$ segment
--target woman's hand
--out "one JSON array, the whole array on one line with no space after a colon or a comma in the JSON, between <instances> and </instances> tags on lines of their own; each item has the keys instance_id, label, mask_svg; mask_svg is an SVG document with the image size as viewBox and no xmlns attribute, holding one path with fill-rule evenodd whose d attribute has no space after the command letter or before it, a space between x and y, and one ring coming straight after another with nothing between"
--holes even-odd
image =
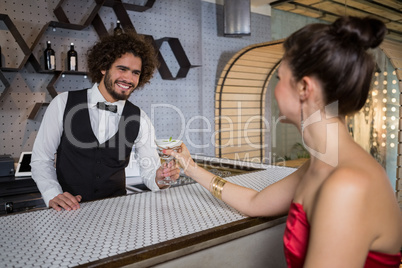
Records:
<instances>
[{"instance_id":1,"label":"woman's hand","mask_svg":"<svg viewBox=\"0 0 402 268\"><path fill-rule=\"evenodd\" d=\"M168 186L164 184L159 184L160 181L167 177L169 177L174 181L175 181L179 178L180 174L180 169L175 160L173 160L168 163L163 163L163 164L157 171L155 180L159 187L160 189L165 188Z\"/></svg>"},{"instance_id":2,"label":"woman's hand","mask_svg":"<svg viewBox=\"0 0 402 268\"><path fill-rule=\"evenodd\" d=\"M191 156L189 151L184 143L182 143L180 149L176 152L172 150L166 150L168 149L163 150L164 155L165 154L174 156L175 158L179 163L186 175L190 176L191 173L197 166L193 160Z\"/></svg>"}]
</instances>

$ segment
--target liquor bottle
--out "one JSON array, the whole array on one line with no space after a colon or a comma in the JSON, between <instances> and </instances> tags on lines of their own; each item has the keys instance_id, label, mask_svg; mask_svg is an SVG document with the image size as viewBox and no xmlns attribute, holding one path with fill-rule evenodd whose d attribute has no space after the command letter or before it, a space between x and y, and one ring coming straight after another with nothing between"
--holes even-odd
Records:
<instances>
[{"instance_id":1,"label":"liquor bottle","mask_svg":"<svg viewBox=\"0 0 402 268\"><path fill-rule=\"evenodd\" d=\"M68 71L78 71L77 53L74 49L74 43L71 43L70 48L70 49L67 54L68 67Z\"/></svg>"},{"instance_id":2,"label":"liquor bottle","mask_svg":"<svg viewBox=\"0 0 402 268\"><path fill-rule=\"evenodd\" d=\"M45 69L46 70L54 70L56 69L55 54L54 50L51 47L51 43L49 40L47 43L47 47L44 51Z\"/></svg>"},{"instance_id":3,"label":"liquor bottle","mask_svg":"<svg viewBox=\"0 0 402 268\"><path fill-rule=\"evenodd\" d=\"M119 35L123 33L123 31L121 27L120 22L121 21L117 20L116 27L114 29L114 34L115 36Z\"/></svg>"}]
</instances>

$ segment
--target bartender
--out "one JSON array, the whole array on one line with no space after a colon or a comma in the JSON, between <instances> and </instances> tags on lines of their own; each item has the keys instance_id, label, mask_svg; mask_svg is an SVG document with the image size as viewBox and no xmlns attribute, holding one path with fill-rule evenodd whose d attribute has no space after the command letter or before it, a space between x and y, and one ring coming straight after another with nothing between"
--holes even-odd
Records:
<instances>
[{"instance_id":1,"label":"bartender","mask_svg":"<svg viewBox=\"0 0 402 268\"><path fill-rule=\"evenodd\" d=\"M80 207L79 202L117 196L126 194L125 183L125 170L130 160L131 151L135 151L135 157L140 160L140 175L145 185L154 192L167 186L157 183L167 176L178 179L180 170L174 165L162 167L156 150L154 128L146 113L128 100L132 92L147 83L152 77L157 65L155 54L152 44L134 33L125 33L118 35L104 37L89 50L87 57L88 74L94 84L91 88L83 90L64 92L55 97L47 109L33 147L31 166L32 176L38 187L47 206L58 210L75 210Z\"/></svg>"}]
</instances>

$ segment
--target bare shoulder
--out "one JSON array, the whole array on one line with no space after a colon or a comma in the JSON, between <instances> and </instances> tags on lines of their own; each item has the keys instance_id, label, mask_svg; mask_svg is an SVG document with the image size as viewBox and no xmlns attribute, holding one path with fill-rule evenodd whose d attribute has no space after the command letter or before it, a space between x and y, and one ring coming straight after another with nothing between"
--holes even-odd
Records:
<instances>
[{"instance_id":1,"label":"bare shoulder","mask_svg":"<svg viewBox=\"0 0 402 268\"><path fill-rule=\"evenodd\" d=\"M322 196L330 195L336 198L336 195L340 195L343 197L351 196L352 197L356 197L356 195L364 195L364 193L370 190L370 186L372 183L373 177L366 171L359 168L355 168L348 166L336 168L323 183L321 187Z\"/></svg>"},{"instance_id":2,"label":"bare shoulder","mask_svg":"<svg viewBox=\"0 0 402 268\"><path fill-rule=\"evenodd\" d=\"M384 196L392 195L390 184L384 171L379 168L371 168L368 170L357 165L344 165L336 168L323 182L318 191L315 203L320 207L332 210L334 214L342 215L348 217L352 214L362 216L360 220L369 220L376 213L366 213L376 211L376 200L384 205Z\"/></svg>"},{"instance_id":3,"label":"bare shoulder","mask_svg":"<svg viewBox=\"0 0 402 268\"><path fill-rule=\"evenodd\" d=\"M345 165L334 170L323 183L319 191L316 201L316 212L321 215L325 215L325 211L331 211L331 217L333 222L338 218L342 218L343 222L339 222L337 227L341 227L344 223L343 231L349 228L354 229L354 233L362 232L361 237L362 241L367 238L370 250L374 250L392 253L395 249L399 248L402 241L401 220L401 216L394 191L384 170L378 165L368 166L367 168L357 165Z\"/></svg>"},{"instance_id":4,"label":"bare shoulder","mask_svg":"<svg viewBox=\"0 0 402 268\"><path fill-rule=\"evenodd\" d=\"M359 161L351 161L347 163L341 164L336 168L334 170L323 183L321 191L325 191L327 193L340 194L345 197L351 193L351 197L362 197L366 195L372 196L374 190L377 194L379 190L389 190L390 184L389 180L385 171L375 160L371 158L366 159L362 159Z\"/></svg>"}]
</instances>

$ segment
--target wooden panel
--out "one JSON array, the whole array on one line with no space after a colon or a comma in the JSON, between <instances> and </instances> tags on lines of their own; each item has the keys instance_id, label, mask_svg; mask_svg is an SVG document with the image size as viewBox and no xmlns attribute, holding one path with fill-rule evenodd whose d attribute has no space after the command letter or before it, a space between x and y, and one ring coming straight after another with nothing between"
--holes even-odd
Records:
<instances>
[{"instance_id":1,"label":"wooden panel","mask_svg":"<svg viewBox=\"0 0 402 268\"><path fill-rule=\"evenodd\" d=\"M260 149L257 150L253 147L260 147L264 142L264 135L267 130L265 124L262 123L260 113L265 113L265 103L266 93L265 82L273 68L277 67L283 55L282 41L276 41L247 47L240 51L231 59L222 72L216 89L215 100L215 138L217 143L233 146L220 149L216 147L216 154L218 155L220 150L226 153L222 156L234 159L241 157L257 157L259 162L261 158L261 153ZM248 152L235 153L244 150ZM249 145L250 142L256 145Z\"/></svg>"},{"instance_id":2,"label":"wooden panel","mask_svg":"<svg viewBox=\"0 0 402 268\"><path fill-rule=\"evenodd\" d=\"M225 133L224 138L230 138L234 136L237 138L242 137L248 137L261 135L261 133L270 132L270 131L267 126L267 124L262 123L256 120L252 122L241 122L221 124L221 125L219 130L219 123L217 123L215 127L215 131L221 133ZM232 132L232 135L225 135L230 132Z\"/></svg>"},{"instance_id":3,"label":"wooden panel","mask_svg":"<svg viewBox=\"0 0 402 268\"><path fill-rule=\"evenodd\" d=\"M239 72L254 73L261 74L265 74L269 73L270 69L272 69L275 65L276 64L272 63L270 65L264 68L255 67L243 66L236 66L236 65L231 67L230 71ZM225 67L224 72L228 72L228 68L226 68Z\"/></svg>"},{"instance_id":4,"label":"wooden panel","mask_svg":"<svg viewBox=\"0 0 402 268\"><path fill-rule=\"evenodd\" d=\"M225 131L224 132L225 128L222 128L222 131L219 132L221 137L221 139L235 139L245 137L256 137L261 135L262 134L266 134L264 133L268 131L264 129L260 130L257 130L253 132L250 130L247 131L247 134L243 134L243 132L239 133L238 131ZM218 134L216 134L217 136L218 138Z\"/></svg>"},{"instance_id":5,"label":"wooden panel","mask_svg":"<svg viewBox=\"0 0 402 268\"><path fill-rule=\"evenodd\" d=\"M242 130L247 127L247 129L254 129L261 128L261 120L252 120L254 121L246 122L242 122L230 123L226 122L221 124L222 126L222 131L223 129L227 129L229 128L235 130L241 129ZM262 124L262 128L267 128L266 124L263 121Z\"/></svg>"},{"instance_id":6,"label":"wooden panel","mask_svg":"<svg viewBox=\"0 0 402 268\"><path fill-rule=\"evenodd\" d=\"M231 116L233 117L226 116L222 116L218 118L216 118L216 120L220 119L223 124L238 123L249 123L256 122L256 118L255 115L251 116L247 115L244 115L240 117L238 116ZM218 114L216 114L216 117L218 117ZM216 122L218 121L214 121Z\"/></svg>"},{"instance_id":7,"label":"wooden panel","mask_svg":"<svg viewBox=\"0 0 402 268\"><path fill-rule=\"evenodd\" d=\"M401 44L400 43L388 40L386 40L379 46L385 50L392 50L399 51L401 54L400 48Z\"/></svg>"},{"instance_id":8,"label":"wooden panel","mask_svg":"<svg viewBox=\"0 0 402 268\"><path fill-rule=\"evenodd\" d=\"M235 108L231 109L221 109L221 115L228 116L247 115L259 115L261 111L260 109L246 108L239 109ZM216 109L215 112L218 113L220 109Z\"/></svg>"},{"instance_id":9,"label":"wooden panel","mask_svg":"<svg viewBox=\"0 0 402 268\"><path fill-rule=\"evenodd\" d=\"M261 141L261 137L259 136L255 136L251 137L241 137L229 139L223 139L222 142L222 146L232 145L235 146L243 144L247 144L251 143L256 144L260 142Z\"/></svg>"},{"instance_id":10,"label":"wooden panel","mask_svg":"<svg viewBox=\"0 0 402 268\"><path fill-rule=\"evenodd\" d=\"M326 21L330 23L334 22L337 18L338 20L338 17L327 13L323 15L320 19Z\"/></svg>"},{"instance_id":11,"label":"wooden panel","mask_svg":"<svg viewBox=\"0 0 402 268\"><path fill-rule=\"evenodd\" d=\"M394 9L398 9L402 11L402 2L398 0L373 0L373 1L378 3L382 5L385 5L389 7Z\"/></svg>"},{"instance_id":12,"label":"wooden panel","mask_svg":"<svg viewBox=\"0 0 402 268\"><path fill-rule=\"evenodd\" d=\"M393 30L397 31L402 32L402 23L396 22L390 22L386 23L387 28Z\"/></svg>"},{"instance_id":13,"label":"wooden panel","mask_svg":"<svg viewBox=\"0 0 402 268\"><path fill-rule=\"evenodd\" d=\"M397 59L393 58L395 59L390 59L391 63L392 63L393 67L397 68L402 69L402 59ZM402 47L401 48L402 50Z\"/></svg>"},{"instance_id":14,"label":"wooden panel","mask_svg":"<svg viewBox=\"0 0 402 268\"><path fill-rule=\"evenodd\" d=\"M389 31L387 35L386 34L385 38L393 40L393 41L402 42L402 35L394 32Z\"/></svg>"},{"instance_id":15,"label":"wooden panel","mask_svg":"<svg viewBox=\"0 0 402 268\"><path fill-rule=\"evenodd\" d=\"M402 166L402 155L398 155L397 158L397 166L400 167Z\"/></svg>"},{"instance_id":16,"label":"wooden panel","mask_svg":"<svg viewBox=\"0 0 402 268\"><path fill-rule=\"evenodd\" d=\"M283 45L283 43L279 43L279 44L269 46L265 46L259 47L256 49L252 51L256 52L260 52L269 53L271 57L275 57L277 56L282 57L284 52Z\"/></svg>"},{"instance_id":17,"label":"wooden panel","mask_svg":"<svg viewBox=\"0 0 402 268\"><path fill-rule=\"evenodd\" d=\"M239 107L246 108L256 108L260 107L261 102L259 101L222 101L221 104L221 108L235 108ZM219 104L217 103L216 102L215 107L219 107Z\"/></svg>"},{"instance_id":18,"label":"wooden panel","mask_svg":"<svg viewBox=\"0 0 402 268\"><path fill-rule=\"evenodd\" d=\"M249 79L252 80L265 80L267 75L265 74L258 74L250 73L236 72L232 71L226 76L229 78ZM218 83L221 84L221 79L222 79L221 77Z\"/></svg>"},{"instance_id":19,"label":"wooden panel","mask_svg":"<svg viewBox=\"0 0 402 268\"><path fill-rule=\"evenodd\" d=\"M223 88L222 94L233 93L241 93L246 94L244 93L251 94L261 94L262 90L262 88L260 87L251 87L239 86L235 85L233 86L229 86L225 84L223 87ZM219 86L219 88L222 88L222 87ZM221 92L216 92L219 93Z\"/></svg>"},{"instance_id":20,"label":"wooden panel","mask_svg":"<svg viewBox=\"0 0 402 268\"><path fill-rule=\"evenodd\" d=\"M398 201L402 201L402 191L397 191L397 199Z\"/></svg>"},{"instance_id":21,"label":"wooden panel","mask_svg":"<svg viewBox=\"0 0 402 268\"><path fill-rule=\"evenodd\" d=\"M340 16L344 16L346 10L346 14L350 16L354 16L363 17L368 14L361 11L345 7L345 5L341 5L330 1L324 1L319 3L311 5L314 7L321 10L327 11L333 14Z\"/></svg>"},{"instance_id":22,"label":"wooden panel","mask_svg":"<svg viewBox=\"0 0 402 268\"><path fill-rule=\"evenodd\" d=\"M247 127L246 129L240 129L236 130L232 128L235 126L222 126L221 131L218 132L221 133L221 138L229 139L234 138L238 139L239 138L247 138L260 136L265 133L270 131L265 128L260 129L260 125L256 128Z\"/></svg>"},{"instance_id":23,"label":"wooden panel","mask_svg":"<svg viewBox=\"0 0 402 268\"><path fill-rule=\"evenodd\" d=\"M281 10L286 11L291 11L296 8L296 5L285 2L277 5L272 5L272 8Z\"/></svg>"},{"instance_id":24,"label":"wooden panel","mask_svg":"<svg viewBox=\"0 0 402 268\"><path fill-rule=\"evenodd\" d=\"M223 101L227 100L231 101L235 100L242 101L240 100L249 101L257 101L261 100L261 95L259 94L252 94L254 95L248 94L229 94L227 93L222 95L222 99ZM215 99L218 100L218 98Z\"/></svg>"},{"instance_id":25,"label":"wooden panel","mask_svg":"<svg viewBox=\"0 0 402 268\"><path fill-rule=\"evenodd\" d=\"M384 52L390 60L395 59L402 59L402 53L400 51L392 49L383 49Z\"/></svg>"},{"instance_id":26,"label":"wooden panel","mask_svg":"<svg viewBox=\"0 0 402 268\"><path fill-rule=\"evenodd\" d=\"M297 14L306 16L314 18L318 18L322 17L323 13L319 11L313 9L300 6L297 6L297 8L293 10L292 9L292 13L296 13Z\"/></svg>"},{"instance_id":27,"label":"wooden panel","mask_svg":"<svg viewBox=\"0 0 402 268\"><path fill-rule=\"evenodd\" d=\"M250 145L252 146L245 144L247 145L239 146L230 146L222 148L221 149L222 154L229 154L234 153L247 152L258 151L260 150L259 145L260 144Z\"/></svg>"},{"instance_id":28,"label":"wooden panel","mask_svg":"<svg viewBox=\"0 0 402 268\"><path fill-rule=\"evenodd\" d=\"M402 80L402 70L401 69L397 69L399 70L396 70L396 75L398 79L398 80ZM400 103L402 103L401 101Z\"/></svg>"},{"instance_id":29,"label":"wooden panel","mask_svg":"<svg viewBox=\"0 0 402 268\"><path fill-rule=\"evenodd\" d=\"M376 4L374 3L370 3L369 1L365 0L352 0L354 1L349 1L346 3L347 5L348 6L363 10L366 12L373 14L392 20L399 20L401 16L401 14L400 13ZM336 2L340 3L341 5L345 5L345 0L333 0Z\"/></svg>"},{"instance_id":30,"label":"wooden panel","mask_svg":"<svg viewBox=\"0 0 402 268\"><path fill-rule=\"evenodd\" d=\"M239 102L246 101L244 102L251 101L261 101L261 98L257 98L257 96L261 96L261 94L260 93L256 93L252 94L251 93L247 93L246 88L244 88L243 92L239 93L235 92L236 93L228 92L224 92L218 93L220 92L215 93L215 98L217 105L221 100L221 103L227 101L235 101ZM256 96L254 99L254 97L250 99L250 96ZM243 99L241 96L242 94L244 97ZM240 96L238 97L232 97L234 96Z\"/></svg>"},{"instance_id":31,"label":"wooden panel","mask_svg":"<svg viewBox=\"0 0 402 268\"><path fill-rule=\"evenodd\" d=\"M241 59L246 59L250 57L255 57L259 58L261 57L265 58L280 59L282 56L284 52L283 47L279 48L279 47L272 46L271 48L273 49L269 50L268 50L264 47L259 48L254 50L251 50L241 56ZM282 45L283 44L279 45L282 46Z\"/></svg>"},{"instance_id":32,"label":"wooden panel","mask_svg":"<svg viewBox=\"0 0 402 268\"><path fill-rule=\"evenodd\" d=\"M261 62L267 62L276 63L282 59L283 53L277 54L268 53L256 51L250 51L250 52L242 56L240 60L247 60Z\"/></svg>"},{"instance_id":33,"label":"wooden panel","mask_svg":"<svg viewBox=\"0 0 402 268\"><path fill-rule=\"evenodd\" d=\"M396 185L396 190L397 190L401 191L402 189L402 180L397 180Z\"/></svg>"},{"instance_id":34,"label":"wooden panel","mask_svg":"<svg viewBox=\"0 0 402 268\"><path fill-rule=\"evenodd\" d=\"M222 157L239 161L253 162L260 163L261 161L261 153L258 149L258 151L254 151L239 153L226 154L222 154Z\"/></svg>"},{"instance_id":35,"label":"wooden panel","mask_svg":"<svg viewBox=\"0 0 402 268\"><path fill-rule=\"evenodd\" d=\"M402 178L402 168L400 167L397 168L396 177L398 178Z\"/></svg>"},{"instance_id":36,"label":"wooden panel","mask_svg":"<svg viewBox=\"0 0 402 268\"><path fill-rule=\"evenodd\" d=\"M252 59L255 57L249 57L247 58L238 60L236 63L236 66L247 66L263 68L272 68L272 66L275 66L278 62L278 60L276 59L269 58L270 60L263 61L261 57L259 61Z\"/></svg>"},{"instance_id":37,"label":"wooden panel","mask_svg":"<svg viewBox=\"0 0 402 268\"><path fill-rule=\"evenodd\" d=\"M257 87L261 89L264 85L265 80L249 80L233 78L227 78L225 81L225 87L226 85L231 86L235 86L252 87ZM225 92L225 90L222 91Z\"/></svg>"},{"instance_id":38,"label":"wooden panel","mask_svg":"<svg viewBox=\"0 0 402 268\"><path fill-rule=\"evenodd\" d=\"M308 161L308 158L300 158L298 159L292 160L288 160L276 162L273 164L279 166L288 167L299 168L301 166L307 161Z\"/></svg>"},{"instance_id":39,"label":"wooden panel","mask_svg":"<svg viewBox=\"0 0 402 268\"><path fill-rule=\"evenodd\" d=\"M293 2L304 4L302 5L310 5L318 3L322 1L323 0L297 0Z\"/></svg>"},{"instance_id":40,"label":"wooden panel","mask_svg":"<svg viewBox=\"0 0 402 268\"><path fill-rule=\"evenodd\" d=\"M220 120L222 128L228 129L233 128L235 124L236 125L240 124L245 128L257 128L255 127L260 128L260 126L256 126L262 124L263 129L264 128L268 128L265 126L269 124L270 123L264 123L266 122L265 118L259 115L251 115L253 116L247 115L241 115L239 116L231 116L233 117L225 116L220 117L222 118L221 122ZM218 118L214 118L217 124L219 123Z\"/></svg>"}]
</instances>

